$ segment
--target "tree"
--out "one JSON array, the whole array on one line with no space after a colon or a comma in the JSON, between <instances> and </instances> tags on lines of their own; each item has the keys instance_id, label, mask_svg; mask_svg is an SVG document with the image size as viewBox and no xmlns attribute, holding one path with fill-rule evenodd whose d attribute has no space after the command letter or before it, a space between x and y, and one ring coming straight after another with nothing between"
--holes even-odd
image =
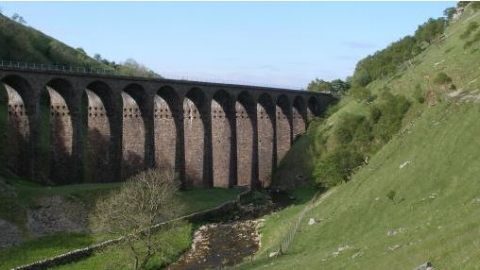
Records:
<instances>
[{"instance_id":1,"label":"tree","mask_svg":"<svg viewBox=\"0 0 480 270\"><path fill-rule=\"evenodd\" d=\"M446 26L446 22L444 18L440 18L436 19L430 18L427 22L423 24L418 27L415 33L415 36L419 42L426 42L430 45L434 39L438 36L444 32Z\"/></svg>"},{"instance_id":2,"label":"tree","mask_svg":"<svg viewBox=\"0 0 480 270\"><path fill-rule=\"evenodd\" d=\"M23 17L16 13L12 16L12 20L17 22L21 24L26 24L26 22Z\"/></svg>"},{"instance_id":3,"label":"tree","mask_svg":"<svg viewBox=\"0 0 480 270\"><path fill-rule=\"evenodd\" d=\"M180 214L183 207L176 197L176 193L180 186L174 177L174 172L170 170L151 169L132 177L123 184L119 190L111 193L96 203L94 213L91 219L92 231L108 232L121 235L123 238L122 243L126 245L134 259L134 269L145 269L149 260L155 255L168 248L168 242L161 237L157 237L155 225L168 220Z\"/></svg>"},{"instance_id":4,"label":"tree","mask_svg":"<svg viewBox=\"0 0 480 270\"><path fill-rule=\"evenodd\" d=\"M349 88L350 88L350 84L347 82L343 81L340 79L335 79L330 82L331 87L333 91L334 92L338 94L345 95Z\"/></svg>"},{"instance_id":5,"label":"tree","mask_svg":"<svg viewBox=\"0 0 480 270\"><path fill-rule=\"evenodd\" d=\"M446 8L443 12L444 16L448 19L446 20L451 20L456 12L456 9L453 7L448 7L450 8Z\"/></svg>"},{"instance_id":6,"label":"tree","mask_svg":"<svg viewBox=\"0 0 480 270\"><path fill-rule=\"evenodd\" d=\"M102 58L100 54L96 53L93 57L96 61L101 62L102 60Z\"/></svg>"},{"instance_id":7,"label":"tree","mask_svg":"<svg viewBox=\"0 0 480 270\"><path fill-rule=\"evenodd\" d=\"M314 81L310 82L307 88L308 91L315 92L330 92L332 89L332 87L330 83L321 79L316 78Z\"/></svg>"}]
</instances>

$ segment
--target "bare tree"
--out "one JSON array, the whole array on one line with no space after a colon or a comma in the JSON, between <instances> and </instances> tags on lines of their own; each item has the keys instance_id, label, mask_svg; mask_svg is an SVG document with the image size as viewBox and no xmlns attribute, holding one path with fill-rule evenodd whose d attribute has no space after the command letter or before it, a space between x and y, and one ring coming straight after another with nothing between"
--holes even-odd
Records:
<instances>
[{"instance_id":1,"label":"bare tree","mask_svg":"<svg viewBox=\"0 0 480 270\"><path fill-rule=\"evenodd\" d=\"M165 249L168 249L168 242L165 242L165 234L160 234L156 233L155 225L168 220L180 214L183 208L176 195L179 188L179 182L175 180L174 173L172 170L151 169L140 173L132 177L123 184L120 189L111 193L97 202L91 221L91 226L93 231L107 232L117 234L124 236L123 242L128 248L134 259L134 269L144 269L151 258Z\"/></svg>"}]
</instances>

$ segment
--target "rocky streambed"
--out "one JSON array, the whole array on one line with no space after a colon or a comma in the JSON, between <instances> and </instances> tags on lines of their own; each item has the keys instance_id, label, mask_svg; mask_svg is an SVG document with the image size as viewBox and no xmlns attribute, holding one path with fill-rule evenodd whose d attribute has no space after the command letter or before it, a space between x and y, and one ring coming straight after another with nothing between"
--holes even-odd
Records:
<instances>
[{"instance_id":1,"label":"rocky streambed","mask_svg":"<svg viewBox=\"0 0 480 270\"><path fill-rule=\"evenodd\" d=\"M234 266L251 256L259 249L261 236L258 229L263 225L264 220L260 217L293 203L292 199L283 193L270 194L268 201L264 201L261 205L249 204L239 205L237 211L224 222L207 224L202 226L195 231L192 244L190 250L183 254L177 262L166 267L166 269L172 270L205 269L216 269L228 266Z\"/></svg>"},{"instance_id":2,"label":"rocky streambed","mask_svg":"<svg viewBox=\"0 0 480 270\"><path fill-rule=\"evenodd\" d=\"M243 258L253 255L258 250L260 242L260 237L258 233L258 226L261 226L262 220L247 220L245 221L239 221L235 222L210 224L202 226L195 232L191 249L182 256L179 261L167 267L167 269L201 269L216 268L224 266L234 266L243 260Z\"/></svg>"}]
</instances>

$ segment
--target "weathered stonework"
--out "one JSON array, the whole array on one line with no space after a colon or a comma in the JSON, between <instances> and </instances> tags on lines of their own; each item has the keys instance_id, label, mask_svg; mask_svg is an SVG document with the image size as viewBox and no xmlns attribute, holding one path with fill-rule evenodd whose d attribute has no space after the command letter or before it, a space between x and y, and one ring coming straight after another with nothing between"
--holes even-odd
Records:
<instances>
[{"instance_id":1,"label":"weathered stonework","mask_svg":"<svg viewBox=\"0 0 480 270\"><path fill-rule=\"evenodd\" d=\"M0 90L5 98L0 99L2 111L0 117L7 120L0 124L0 133L9 142L0 145L1 160L9 161L1 167L39 182L51 181L55 184L120 181L148 167L172 167L185 187L195 187L269 186L274 167L278 164L287 152L295 138L306 130L307 120L323 112L335 99L331 95L281 89L162 79L154 79L30 70L0 67Z\"/></svg>"}]
</instances>

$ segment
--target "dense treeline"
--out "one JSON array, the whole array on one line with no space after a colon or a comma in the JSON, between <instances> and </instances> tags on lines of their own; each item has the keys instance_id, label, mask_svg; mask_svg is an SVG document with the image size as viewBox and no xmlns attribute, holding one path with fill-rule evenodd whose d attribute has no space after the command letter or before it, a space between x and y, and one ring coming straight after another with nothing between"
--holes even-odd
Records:
<instances>
[{"instance_id":1,"label":"dense treeline","mask_svg":"<svg viewBox=\"0 0 480 270\"><path fill-rule=\"evenodd\" d=\"M146 77L160 77L159 75L142 65L131 59L127 60L125 63L117 64L104 59L96 59L89 57L85 51L81 48L74 49L26 25L26 21L19 14L14 14L11 19L5 16L0 13L0 59L2 60L67 66L82 67L88 69L102 69L115 71L122 75L130 75Z\"/></svg>"}]
</instances>

